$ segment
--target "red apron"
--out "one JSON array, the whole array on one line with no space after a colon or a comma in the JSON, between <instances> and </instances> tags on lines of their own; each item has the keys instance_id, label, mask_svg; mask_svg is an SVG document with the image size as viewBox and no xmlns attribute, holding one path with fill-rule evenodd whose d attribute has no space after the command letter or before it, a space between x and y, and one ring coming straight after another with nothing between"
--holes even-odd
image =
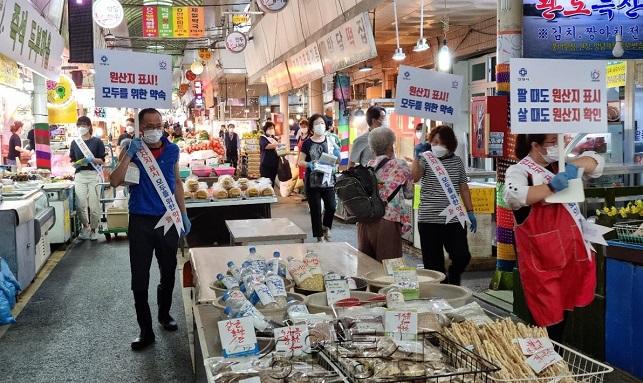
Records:
<instances>
[{"instance_id":1,"label":"red apron","mask_svg":"<svg viewBox=\"0 0 643 383\"><path fill-rule=\"evenodd\" d=\"M593 301L596 284L596 274L595 253L589 260L582 235L573 218L563 204L549 204L539 203L532 206L528 217L522 224L516 226L515 235L519 271L527 305L536 324L540 326L550 326L563 321L563 311L589 305Z\"/></svg>"}]
</instances>

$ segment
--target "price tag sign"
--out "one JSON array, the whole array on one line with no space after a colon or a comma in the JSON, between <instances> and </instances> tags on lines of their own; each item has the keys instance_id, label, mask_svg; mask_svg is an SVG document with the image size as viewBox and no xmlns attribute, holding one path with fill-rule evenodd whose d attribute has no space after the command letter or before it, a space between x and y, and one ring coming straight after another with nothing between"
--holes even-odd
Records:
<instances>
[{"instance_id":1,"label":"price tag sign","mask_svg":"<svg viewBox=\"0 0 643 383\"><path fill-rule=\"evenodd\" d=\"M417 313L409 311L387 311L385 317L385 332L393 336L399 334L403 337L406 335L417 335Z\"/></svg>"},{"instance_id":2,"label":"price tag sign","mask_svg":"<svg viewBox=\"0 0 643 383\"><path fill-rule=\"evenodd\" d=\"M306 324L279 328L274 329L274 335L276 342L276 351L286 352L294 356L302 355L304 351L309 349L308 329Z\"/></svg>"},{"instance_id":3,"label":"price tag sign","mask_svg":"<svg viewBox=\"0 0 643 383\"><path fill-rule=\"evenodd\" d=\"M536 374L538 374L548 367L563 360L561 356L552 348L548 348L539 351L535 353L527 359L527 364L533 369Z\"/></svg>"},{"instance_id":4,"label":"price tag sign","mask_svg":"<svg viewBox=\"0 0 643 383\"><path fill-rule=\"evenodd\" d=\"M401 258L387 259L383 260L383 264L388 275L393 275L395 270L401 267L405 266L403 259L403 258L399 257Z\"/></svg>"},{"instance_id":5,"label":"price tag sign","mask_svg":"<svg viewBox=\"0 0 643 383\"><path fill-rule=\"evenodd\" d=\"M546 337L539 338L518 338L517 340L519 344L524 355L532 355L542 350L547 349L554 349L553 345L550 339Z\"/></svg>"},{"instance_id":6,"label":"price tag sign","mask_svg":"<svg viewBox=\"0 0 643 383\"><path fill-rule=\"evenodd\" d=\"M259 354L259 348L255 333L253 322L252 318L248 317L219 321L218 325L224 357L227 358L254 355Z\"/></svg>"},{"instance_id":7,"label":"price tag sign","mask_svg":"<svg viewBox=\"0 0 643 383\"><path fill-rule=\"evenodd\" d=\"M350 298L350 291L348 281L345 279L335 279L326 281L325 285L326 289L327 302L329 306L334 304L338 301L343 299Z\"/></svg>"},{"instance_id":8,"label":"price tag sign","mask_svg":"<svg viewBox=\"0 0 643 383\"><path fill-rule=\"evenodd\" d=\"M393 274L394 284L400 287L404 295L405 300L419 299L419 286L417 278L417 269L413 267L400 267L395 270Z\"/></svg>"}]
</instances>

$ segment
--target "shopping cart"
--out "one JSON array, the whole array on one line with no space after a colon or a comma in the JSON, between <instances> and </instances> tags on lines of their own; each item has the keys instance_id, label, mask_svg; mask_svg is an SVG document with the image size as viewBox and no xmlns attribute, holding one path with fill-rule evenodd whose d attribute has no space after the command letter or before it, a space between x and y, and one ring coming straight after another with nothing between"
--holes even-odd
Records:
<instances>
[{"instance_id":1,"label":"shopping cart","mask_svg":"<svg viewBox=\"0 0 643 383\"><path fill-rule=\"evenodd\" d=\"M96 185L96 189L101 209L98 233L104 235L107 240L111 239L112 234L116 237L119 233L123 233L127 234L128 229L126 224L110 227L108 224L108 206L112 205L115 201L128 201L128 187L123 185L124 197L118 197L117 192L120 187L115 188L110 185L109 182L101 182ZM117 158L114 154L113 145L110 143L105 146L109 150L110 156L110 160L103 166L105 178L115 169L118 163ZM126 211L121 213L127 216ZM111 193L111 197L107 195Z\"/></svg>"}]
</instances>

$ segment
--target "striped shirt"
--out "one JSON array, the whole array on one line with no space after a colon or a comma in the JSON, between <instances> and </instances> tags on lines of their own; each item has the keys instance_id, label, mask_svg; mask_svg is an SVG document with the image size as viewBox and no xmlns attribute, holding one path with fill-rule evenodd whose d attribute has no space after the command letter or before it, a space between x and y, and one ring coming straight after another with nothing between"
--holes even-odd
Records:
<instances>
[{"instance_id":1,"label":"striped shirt","mask_svg":"<svg viewBox=\"0 0 643 383\"><path fill-rule=\"evenodd\" d=\"M424 173L421 179L420 203L418 215L418 222L428 223L445 224L446 217L439 214L450 205L447 197L433 171L426 161L425 156L420 156L419 161L424 170ZM468 182L464 165L461 159L456 155L452 154L440 159L448 174L453 184L456 191L460 195L459 185ZM453 217L449 223L458 222L457 218Z\"/></svg>"}]
</instances>

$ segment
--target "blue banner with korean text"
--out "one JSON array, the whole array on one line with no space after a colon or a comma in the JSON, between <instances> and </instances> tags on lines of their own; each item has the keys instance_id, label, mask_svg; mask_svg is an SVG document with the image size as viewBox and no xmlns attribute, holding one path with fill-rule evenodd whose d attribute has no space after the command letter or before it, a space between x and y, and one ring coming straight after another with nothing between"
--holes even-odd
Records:
<instances>
[{"instance_id":1,"label":"blue banner with korean text","mask_svg":"<svg viewBox=\"0 0 643 383\"><path fill-rule=\"evenodd\" d=\"M643 59L643 0L523 0L523 57L529 58L584 59L609 59L614 57L612 53L617 34L621 34L624 53L621 59Z\"/></svg>"}]
</instances>

